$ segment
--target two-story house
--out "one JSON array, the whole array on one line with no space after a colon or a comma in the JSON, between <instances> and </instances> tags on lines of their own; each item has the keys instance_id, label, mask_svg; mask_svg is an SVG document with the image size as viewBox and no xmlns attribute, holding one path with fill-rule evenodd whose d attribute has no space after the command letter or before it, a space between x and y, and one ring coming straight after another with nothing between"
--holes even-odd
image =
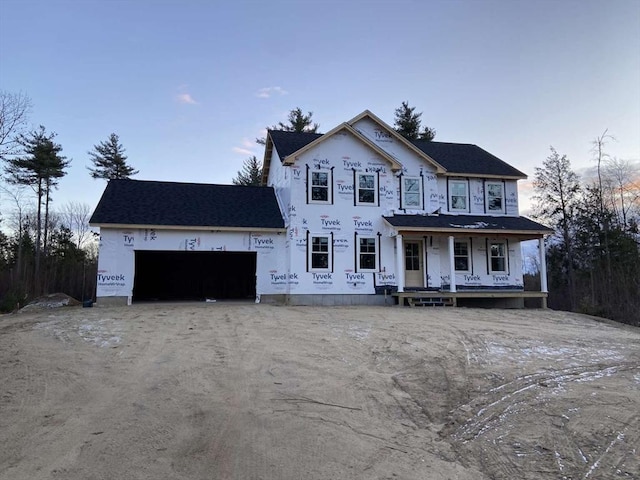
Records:
<instances>
[{"instance_id":1,"label":"two-story house","mask_svg":"<svg viewBox=\"0 0 640 480\"><path fill-rule=\"evenodd\" d=\"M524 293L520 242L543 237L551 231L543 226L519 215L517 181L526 175L475 145L406 140L368 110L324 134L268 131L263 168L263 187L249 187L183 184L126 180L110 182L91 221L102 228L97 301L154 298L227 298L255 296L258 301L279 301L295 304L383 304L391 301L432 303L494 299L493 304L518 306L525 296L547 297L544 274L541 292ZM244 288L223 287L229 274L235 277L227 281ZM544 256L539 260L544 273Z\"/></svg>"}]
</instances>

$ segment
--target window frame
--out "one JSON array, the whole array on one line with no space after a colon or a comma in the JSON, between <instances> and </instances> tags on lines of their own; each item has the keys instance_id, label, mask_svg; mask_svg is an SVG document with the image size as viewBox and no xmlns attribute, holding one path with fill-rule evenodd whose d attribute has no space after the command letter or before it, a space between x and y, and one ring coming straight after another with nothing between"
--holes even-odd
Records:
<instances>
[{"instance_id":1,"label":"window frame","mask_svg":"<svg viewBox=\"0 0 640 480\"><path fill-rule=\"evenodd\" d=\"M508 274L508 247L506 241L490 241L488 250L489 270L490 273L501 274ZM502 270L494 269L494 259L497 260L502 259L504 269ZM503 255L494 255L494 246L501 246L503 250Z\"/></svg>"},{"instance_id":2,"label":"window frame","mask_svg":"<svg viewBox=\"0 0 640 480\"><path fill-rule=\"evenodd\" d=\"M449 206L449 211L454 212L469 212L469 186L467 180L459 179L450 179L448 184L449 188L448 194ZM454 196L456 197L460 197L463 195L454 195L454 187L457 185L463 185L464 189L465 204L463 208L455 208L453 200Z\"/></svg>"},{"instance_id":3,"label":"window frame","mask_svg":"<svg viewBox=\"0 0 640 480\"><path fill-rule=\"evenodd\" d=\"M422 177L418 176L401 176L401 193L401 209L414 209L419 210L423 209L423 192ZM406 196L408 190L405 182L408 180L412 180L417 182L418 188L418 205L410 205L407 203Z\"/></svg>"},{"instance_id":4,"label":"window frame","mask_svg":"<svg viewBox=\"0 0 640 480\"><path fill-rule=\"evenodd\" d=\"M332 253L333 248L332 241L332 235L324 234L309 234L308 241L308 252L309 272L332 272ZM326 267L314 267L314 255L326 255L327 260L326 263ZM314 239L326 239L326 250L320 250L322 249L315 250L316 244L314 243ZM322 247L320 243L316 245Z\"/></svg>"},{"instance_id":5,"label":"window frame","mask_svg":"<svg viewBox=\"0 0 640 480\"><path fill-rule=\"evenodd\" d=\"M485 181L485 213L505 213L505 205L506 207L505 198L505 186L504 182L498 181ZM489 191L491 186L499 186L501 190L501 205L499 209L491 209L491 206L489 196Z\"/></svg>"},{"instance_id":6,"label":"window frame","mask_svg":"<svg viewBox=\"0 0 640 480\"><path fill-rule=\"evenodd\" d=\"M472 264L470 243L469 239L454 239L454 253L453 251L454 258L454 268L455 272L468 273L472 271ZM456 259L459 258L463 258L463 256L466 260L467 264L467 269L459 269L457 265ZM463 244L466 246L466 255L456 254L456 246Z\"/></svg>"},{"instance_id":7,"label":"window frame","mask_svg":"<svg viewBox=\"0 0 640 480\"><path fill-rule=\"evenodd\" d=\"M356 172L355 179L354 191L355 199L355 205L360 206L378 206L378 201L379 195L378 176L377 172ZM368 202L360 201L360 178L363 176L369 176L373 177L374 184L373 189L367 188L362 190L373 190L373 202Z\"/></svg>"},{"instance_id":8,"label":"window frame","mask_svg":"<svg viewBox=\"0 0 640 480\"><path fill-rule=\"evenodd\" d=\"M357 236L357 272L378 272L378 252L379 248L378 243L378 238L374 236ZM371 268L363 267L362 264L363 255L369 256L373 256L373 267ZM362 241L370 241L368 247L373 247L373 252L367 251L363 253L363 248Z\"/></svg>"},{"instance_id":9,"label":"window frame","mask_svg":"<svg viewBox=\"0 0 640 480\"><path fill-rule=\"evenodd\" d=\"M309 170L310 175L308 179L307 192L307 197L308 203L313 204L332 204L333 194L332 190L333 184L333 170L328 169L324 170ZM326 188L327 196L327 200L317 200L313 198L313 188ZM314 185L313 180L315 174L327 174L327 185Z\"/></svg>"}]
</instances>

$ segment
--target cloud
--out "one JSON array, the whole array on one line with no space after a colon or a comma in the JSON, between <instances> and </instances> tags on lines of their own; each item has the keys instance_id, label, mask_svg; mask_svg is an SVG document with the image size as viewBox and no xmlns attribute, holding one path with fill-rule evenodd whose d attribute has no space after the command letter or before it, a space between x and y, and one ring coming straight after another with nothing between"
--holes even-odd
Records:
<instances>
[{"instance_id":1,"label":"cloud","mask_svg":"<svg viewBox=\"0 0 640 480\"><path fill-rule=\"evenodd\" d=\"M255 154L254 152L248 149L239 147L233 147L232 150L236 153L237 153L250 156Z\"/></svg>"},{"instance_id":2,"label":"cloud","mask_svg":"<svg viewBox=\"0 0 640 480\"><path fill-rule=\"evenodd\" d=\"M189 93L181 93L176 96L176 99L179 103L184 104L196 105L198 104Z\"/></svg>"},{"instance_id":3,"label":"cloud","mask_svg":"<svg viewBox=\"0 0 640 480\"><path fill-rule=\"evenodd\" d=\"M262 98L269 98L274 95L286 95L288 92L278 86L274 86L276 87L269 87L261 88L256 94L257 97Z\"/></svg>"}]
</instances>

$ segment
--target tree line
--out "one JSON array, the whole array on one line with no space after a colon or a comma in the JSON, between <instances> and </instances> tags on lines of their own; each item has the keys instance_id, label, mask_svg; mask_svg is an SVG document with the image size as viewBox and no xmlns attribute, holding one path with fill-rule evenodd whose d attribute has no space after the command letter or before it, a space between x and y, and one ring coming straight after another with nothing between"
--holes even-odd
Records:
<instances>
[{"instance_id":1,"label":"tree line","mask_svg":"<svg viewBox=\"0 0 640 480\"><path fill-rule=\"evenodd\" d=\"M610 157L606 152L606 143L613 138L606 131L593 141L593 153L596 166L592 178L580 179L566 155L561 155L553 148L541 167L535 169L534 187L535 191L534 208L537 218L554 228L554 234L546 240L546 251L549 291L548 303L551 308L592 314L635 325L640 325L640 165L636 162Z\"/></svg>"},{"instance_id":2,"label":"tree line","mask_svg":"<svg viewBox=\"0 0 640 480\"><path fill-rule=\"evenodd\" d=\"M84 204L69 202L57 211L52 209L53 193L58 187L59 180L66 175L72 161L62 154L63 148L56 140L56 132L50 132L43 126L30 130L26 129L32 101L25 95L0 91L0 160L2 164L2 195L14 205L10 217L10 234L0 230L0 311L11 311L44 293L63 292L77 299L90 299L94 297L97 268L97 238L90 234L88 224L92 208ZM139 172L128 164L125 150L116 134L112 133L107 140L96 144L88 154L91 165L88 169L91 177L101 179L127 178Z\"/></svg>"}]
</instances>

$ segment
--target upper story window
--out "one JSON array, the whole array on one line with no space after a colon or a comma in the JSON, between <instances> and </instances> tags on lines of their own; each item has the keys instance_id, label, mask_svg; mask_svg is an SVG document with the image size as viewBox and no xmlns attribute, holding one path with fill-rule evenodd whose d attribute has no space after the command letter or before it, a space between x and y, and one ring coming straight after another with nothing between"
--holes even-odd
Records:
<instances>
[{"instance_id":1,"label":"upper story window","mask_svg":"<svg viewBox=\"0 0 640 480\"><path fill-rule=\"evenodd\" d=\"M308 199L310 203L332 203L332 170L327 170L325 171L311 171L308 184Z\"/></svg>"},{"instance_id":2,"label":"upper story window","mask_svg":"<svg viewBox=\"0 0 640 480\"><path fill-rule=\"evenodd\" d=\"M490 273L503 273L507 271L507 251L506 244L502 242L496 242L490 244Z\"/></svg>"},{"instance_id":3,"label":"upper story window","mask_svg":"<svg viewBox=\"0 0 640 480\"><path fill-rule=\"evenodd\" d=\"M358 271L376 271L376 261L377 239L374 237L358 237Z\"/></svg>"},{"instance_id":4,"label":"upper story window","mask_svg":"<svg viewBox=\"0 0 640 480\"><path fill-rule=\"evenodd\" d=\"M331 243L331 236L318 236L312 235L309 237L310 247L308 251L309 257L310 271L331 271L331 256L332 252Z\"/></svg>"},{"instance_id":5,"label":"upper story window","mask_svg":"<svg viewBox=\"0 0 640 480\"><path fill-rule=\"evenodd\" d=\"M486 211L490 213L501 213L505 211L504 186L503 182L486 182L485 187L485 199Z\"/></svg>"},{"instance_id":6,"label":"upper story window","mask_svg":"<svg viewBox=\"0 0 640 480\"><path fill-rule=\"evenodd\" d=\"M456 271L470 271L470 257L469 240L454 240L454 263Z\"/></svg>"},{"instance_id":7,"label":"upper story window","mask_svg":"<svg viewBox=\"0 0 640 480\"><path fill-rule=\"evenodd\" d=\"M356 205L377 205L378 199L378 182L376 173L370 173L356 173Z\"/></svg>"},{"instance_id":8,"label":"upper story window","mask_svg":"<svg viewBox=\"0 0 640 480\"><path fill-rule=\"evenodd\" d=\"M463 180L449 180L449 193L450 211L468 211L468 185L467 181Z\"/></svg>"},{"instance_id":9,"label":"upper story window","mask_svg":"<svg viewBox=\"0 0 640 480\"><path fill-rule=\"evenodd\" d=\"M408 177L402 176L402 183L401 208L408 209L422 209L422 181L421 177Z\"/></svg>"}]
</instances>

